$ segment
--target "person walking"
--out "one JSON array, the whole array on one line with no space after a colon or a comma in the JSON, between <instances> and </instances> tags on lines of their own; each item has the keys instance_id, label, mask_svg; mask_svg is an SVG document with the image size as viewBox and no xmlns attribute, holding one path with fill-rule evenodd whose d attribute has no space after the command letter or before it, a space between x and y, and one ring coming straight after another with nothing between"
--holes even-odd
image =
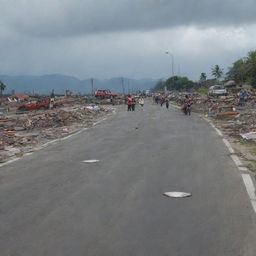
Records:
<instances>
[{"instance_id":1,"label":"person walking","mask_svg":"<svg viewBox=\"0 0 256 256\"><path fill-rule=\"evenodd\" d=\"M166 107L166 109L169 109L169 99L167 97L165 101Z\"/></svg>"},{"instance_id":2,"label":"person walking","mask_svg":"<svg viewBox=\"0 0 256 256\"><path fill-rule=\"evenodd\" d=\"M144 104L144 100L141 96L138 101L138 102L142 109L143 109Z\"/></svg>"},{"instance_id":3,"label":"person walking","mask_svg":"<svg viewBox=\"0 0 256 256\"><path fill-rule=\"evenodd\" d=\"M128 106L127 111L131 111L132 109L132 98L130 94L129 93L127 100L127 108Z\"/></svg>"},{"instance_id":4,"label":"person walking","mask_svg":"<svg viewBox=\"0 0 256 256\"><path fill-rule=\"evenodd\" d=\"M165 101L164 97L162 96L161 95L160 103L161 107L162 107Z\"/></svg>"},{"instance_id":5,"label":"person walking","mask_svg":"<svg viewBox=\"0 0 256 256\"><path fill-rule=\"evenodd\" d=\"M132 102L131 107L132 111L136 111L135 110L136 101L135 98L132 98Z\"/></svg>"}]
</instances>

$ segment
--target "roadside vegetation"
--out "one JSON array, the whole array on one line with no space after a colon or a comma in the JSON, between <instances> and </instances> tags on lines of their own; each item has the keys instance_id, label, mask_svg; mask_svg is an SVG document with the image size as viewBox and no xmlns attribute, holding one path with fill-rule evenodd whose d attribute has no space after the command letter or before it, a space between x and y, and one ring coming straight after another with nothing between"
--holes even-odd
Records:
<instances>
[{"instance_id":1,"label":"roadside vegetation","mask_svg":"<svg viewBox=\"0 0 256 256\"><path fill-rule=\"evenodd\" d=\"M224 69L218 65L213 66L211 69L211 74L212 78L208 78L205 72L201 73L198 81L193 81L187 77L175 76L171 77L164 81L165 80L158 81L154 88L155 91L164 90L165 88L168 90L186 91L197 92L200 94L207 94L209 87L216 84L223 84L227 81L232 80L238 85L246 84L250 85L256 89L256 50L254 51L250 51L246 57L239 59L233 63L231 67L228 68L228 72L224 74Z\"/></svg>"}]
</instances>

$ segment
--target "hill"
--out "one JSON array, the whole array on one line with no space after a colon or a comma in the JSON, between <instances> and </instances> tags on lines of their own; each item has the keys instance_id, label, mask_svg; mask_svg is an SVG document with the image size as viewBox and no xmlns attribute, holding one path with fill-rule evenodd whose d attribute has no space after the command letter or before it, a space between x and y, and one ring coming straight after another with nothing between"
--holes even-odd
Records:
<instances>
[{"instance_id":1,"label":"hill","mask_svg":"<svg viewBox=\"0 0 256 256\"><path fill-rule=\"evenodd\" d=\"M91 93L91 79L81 80L75 77L57 74L49 74L51 75L33 76L20 76L0 75L0 78L7 87L4 93L10 93L13 89L17 93L27 93L48 94L54 89L56 94L64 94L67 89L71 90L75 93L79 93L84 94ZM137 80L135 79L123 78L123 82L126 93L131 92L137 90L144 90L152 88L156 84L156 80L152 79L141 79ZM93 79L94 89L109 89L114 92L119 93L123 92L122 82L122 78L112 78L104 80Z\"/></svg>"}]
</instances>

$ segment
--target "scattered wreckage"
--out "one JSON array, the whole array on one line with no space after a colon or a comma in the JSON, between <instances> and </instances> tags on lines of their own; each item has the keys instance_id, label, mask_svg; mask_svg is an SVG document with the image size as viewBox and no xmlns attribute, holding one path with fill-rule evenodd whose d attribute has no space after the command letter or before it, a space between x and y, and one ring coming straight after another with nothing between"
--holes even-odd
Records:
<instances>
[{"instance_id":1,"label":"scattered wreckage","mask_svg":"<svg viewBox=\"0 0 256 256\"><path fill-rule=\"evenodd\" d=\"M49 109L46 104L50 102L42 101L43 107L38 107L31 109L26 109L26 111L16 111L17 107L20 110L19 106L25 106L17 102L9 102L7 106L2 109L2 115L0 115L0 162L2 163L13 157L19 157L33 150L33 148L50 140L60 138L77 131L83 127L91 127L96 120L112 111L112 107L105 105L93 104L95 103L87 104L85 102L73 98L69 99L64 99L58 108ZM25 103L26 107L30 103Z\"/></svg>"}]
</instances>

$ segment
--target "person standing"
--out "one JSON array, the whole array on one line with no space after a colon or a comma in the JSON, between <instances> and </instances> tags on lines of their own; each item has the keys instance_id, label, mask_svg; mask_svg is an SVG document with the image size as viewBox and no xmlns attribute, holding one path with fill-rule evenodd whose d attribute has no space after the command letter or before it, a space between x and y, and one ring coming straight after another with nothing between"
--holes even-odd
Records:
<instances>
[{"instance_id":1,"label":"person standing","mask_svg":"<svg viewBox=\"0 0 256 256\"><path fill-rule=\"evenodd\" d=\"M165 101L166 107L166 109L169 109L169 99L167 97Z\"/></svg>"},{"instance_id":2,"label":"person standing","mask_svg":"<svg viewBox=\"0 0 256 256\"><path fill-rule=\"evenodd\" d=\"M162 107L165 101L164 97L162 95L161 98L160 103L161 107Z\"/></svg>"},{"instance_id":3,"label":"person standing","mask_svg":"<svg viewBox=\"0 0 256 256\"><path fill-rule=\"evenodd\" d=\"M144 100L141 96L138 101L138 102L142 109L143 109L144 104Z\"/></svg>"},{"instance_id":4,"label":"person standing","mask_svg":"<svg viewBox=\"0 0 256 256\"><path fill-rule=\"evenodd\" d=\"M127 111L131 111L132 109L132 98L130 94L129 93L127 100L127 108L128 106Z\"/></svg>"},{"instance_id":5,"label":"person standing","mask_svg":"<svg viewBox=\"0 0 256 256\"><path fill-rule=\"evenodd\" d=\"M132 111L136 111L135 110L136 101L135 98L132 98L132 104L131 105Z\"/></svg>"}]
</instances>

